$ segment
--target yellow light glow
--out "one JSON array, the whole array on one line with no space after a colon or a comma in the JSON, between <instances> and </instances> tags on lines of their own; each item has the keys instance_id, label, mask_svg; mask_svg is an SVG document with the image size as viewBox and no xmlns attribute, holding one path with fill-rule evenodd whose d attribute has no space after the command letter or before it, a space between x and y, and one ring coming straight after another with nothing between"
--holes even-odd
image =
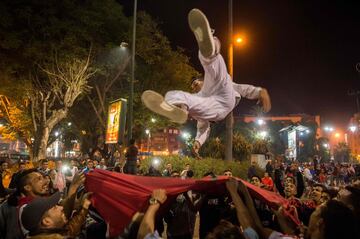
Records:
<instances>
[{"instance_id":1,"label":"yellow light glow","mask_svg":"<svg viewBox=\"0 0 360 239\"><path fill-rule=\"evenodd\" d=\"M236 42L239 43L243 42L243 39L239 37L239 38L236 39Z\"/></svg>"},{"instance_id":2,"label":"yellow light glow","mask_svg":"<svg viewBox=\"0 0 360 239\"><path fill-rule=\"evenodd\" d=\"M341 137L340 136L340 133L336 133L335 136L337 138Z\"/></svg>"}]
</instances>

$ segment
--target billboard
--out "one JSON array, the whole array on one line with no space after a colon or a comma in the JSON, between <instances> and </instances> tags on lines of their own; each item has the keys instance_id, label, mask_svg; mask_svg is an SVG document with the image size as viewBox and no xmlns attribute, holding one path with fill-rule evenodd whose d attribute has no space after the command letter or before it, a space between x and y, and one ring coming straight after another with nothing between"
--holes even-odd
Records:
<instances>
[{"instance_id":1,"label":"billboard","mask_svg":"<svg viewBox=\"0 0 360 239\"><path fill-rule=\"evenodd\" d=\"M125 127L126 115L126 111L127 101L124 99L120 99L110 103L108 110L108 116L107 123L106 136L105 143L108 144L115 144L123 141Z\"/></svg>"},{"instance_id":2,"label":"billboard","mask_svg":"<svg viewBox=\"0 0 360 239\"><path fill-rule=\"evenodd\" d=\"M296 159L297 155L297 150L296 144L297 146L296 135L296 130L293 130L288 132L288 158L293 160Z\"/></svg>"}]
</instances>

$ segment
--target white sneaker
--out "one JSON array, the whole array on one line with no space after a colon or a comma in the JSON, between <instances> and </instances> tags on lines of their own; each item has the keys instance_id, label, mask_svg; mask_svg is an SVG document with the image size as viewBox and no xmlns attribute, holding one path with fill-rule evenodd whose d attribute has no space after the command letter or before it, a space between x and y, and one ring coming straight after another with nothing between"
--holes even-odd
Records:
<instances>
[{"instance_id":1,"label":"white sneaker","mask_svg":"<svg viewBox=\"0 0 360 239\"><path fill-rule=\"evenodd\" d=\"M213 36L212 32L213 32L206 17L204 13L203 13L198 9L192 9L189 13L188 15L188 19L189 25L195 36L196 40L197 40L199 49L201 53L205 58L209 58L215 54L215 45Z\"/></svg>"},{"instance_id":2,"label":"white sneaker","mask_svg":"<svg viewBox=\"0 0 360 239\"><path fill-rule=\"evenodd\" d=\"M141 99L143 103L146 107L152 111L165 117L176 123L183 124L187 121L188 116L188 112L174 105L169 104L165 101L163 96L156 92L151 90L148 90L143 92Z\"/></svg>"}]
</instances>

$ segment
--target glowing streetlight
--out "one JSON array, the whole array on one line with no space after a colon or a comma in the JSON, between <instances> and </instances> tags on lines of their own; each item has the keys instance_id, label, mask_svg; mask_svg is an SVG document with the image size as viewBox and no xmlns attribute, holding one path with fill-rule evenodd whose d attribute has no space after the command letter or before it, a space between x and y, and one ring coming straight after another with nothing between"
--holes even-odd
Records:
<instances>
[{"instance_id":1,"label":"glowing streetlight","mask_svg":"<svg viewBox=\"0 0 360 239\"><path fill-rule=\"evenodd\" d=\"M357 129L357 127L353 125L352 124L349 128L350 131L354 133Z\"/></svg>"},{"instance_id":2,"label":"glowing streetlight","mask_svg":"<svg viewBox=\"0 0 360 239\"><path fill-rule=\"evenodd\" d=\"M71 126L72 124L72 122L68 122L68 124L66 125Z\"/></svg>"},{"instance_id":3,"label":"glowing streetlight","mask_svg":"<svg viewBox=\"0 0 360 239\"><path fill-rule=\"evenodd\" d=\"M60 133L57 131L54 133L56 137L59 136Z\"/></svg>"},{"instance_id":4,"label":"glowing streetlight","mask_svg":"<svg viewBox=\"0 0 360 239\"><path fill-rule=\"evenodd\" d=\"M0 127L3 127L4 126L1 122L0 125Z\"/></svg>"},{"instance_id":5,"label":"glowing streetlight","mask_svg":"<svg viewBox=\"0 0 360 239\"><path fill-rule=\"evenodd\" d=\"M326 148L330 147L329 146L329 144L325 143L322 145Z\"/></svg>"},{"instance_id":6,"label":"glowing streetlight","mask_svg":"<svg viewBox=\"0 0 360 239\"><path fill-rule=\"evenodd\" d=\"M262 119L258 119L257 122L258 126L259 124L260 126L265 124L265 121Z\"/></svg>"},{"instance_id":7,"label":"glowing streetlight","mask_svg":"<svg viewBox=\"0 0 360 239\"><path fill-rule=\"evenodd\" d=\"M154 123L156 122L156 119L155 118L151 118L151 122Z\"/></svg>"},{"instance_id":8,"label":"glowing streetlight","mask_svg":"<svg viewBox=\"0 0 360 239\"><path fill-rule=\"evenodd\" d=\"M181 135L183 139L187 140L191 137L190 133L186 132L183 132L182 135Z\"/></svg>"},{"instance_id":9,"label":"glowing streetlight","mask_svg":"<svg viewBox=\"0 0 360 239\"><path fill-rule=\"evenodd\" d=\"M148 129L146 129L145 132L148 136L150 134L150 130Z\"/></svg>"},{"instance_id":10,"label":"glowing streetlight","mask_svg":"<svg viewBox=\"0 0 360 239\"><path fill-rule=\"evenodd\" d=\"M333 132L334 130L334 128L329 126L325 126L327 127L324 127L324 130L328 132Z\"/></svg>"},{"instance_id":11,"label":"glowing streetlight","mask_svg":"<svg viewBox=\"0 0 360 239\"><path fill-rule=\"evenodd\" d=\"M340 137L340 133L335 133L335 137L338 138Z\"/></svg>"},{"instance_id":12,"label":"glowing streetlight","mask_svg":"<svg viewBox=\"0 0 360 239\"><path fill-rule=\"evenodd\" d=\"M259 136L264 139L266 136L267 138L268 132L266 131L261 131L260 133L259 131Z\"/></svg>"},{"instance_id":13,"label":"glowing streetlight","mask_svg":"<svg viewBox=\"0 0 360 239\"><path fill-rule=\"evenodd\" d=\"M308 134L310 133L310 130L307 129L305 132Z\"/></svg>"}]
</instances>

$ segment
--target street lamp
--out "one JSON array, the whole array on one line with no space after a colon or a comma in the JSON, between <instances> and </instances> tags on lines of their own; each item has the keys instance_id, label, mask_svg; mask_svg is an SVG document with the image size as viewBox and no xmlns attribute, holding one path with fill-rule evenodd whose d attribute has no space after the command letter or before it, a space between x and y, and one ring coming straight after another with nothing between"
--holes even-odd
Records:
<instances>
[{"instance_id":1,"label":"street lamp","mask_svg":"<svg viewBox=\"0 0 360 239\"><path fill-rule=\"evenodd\" d=\"M151 133L150 129L146 129L145 132L148 136L147 145L147 152L150 152L150 147L151 137Z\"/></svg>"},{"instance_id":2,"label":"street lamp","mask_svg":"<svg viewBox=\"0 0 360 239\"><path fill-rule=\"evenodd\" d=\"M127 133L128 139L128 143L132 137L133 109L134 88L135 68L135 54L136 34L136 30L137 10L137 0L134 0L133 18L132 47L132 55L131 60L132 58L131 71L130 89L129 104L129 110L128 129Z\"/></svg>"},{"instance_id":3,"label":"street lamp","mask_svg":"<svg viewBox=\"0 0 360 239\"><path fill-rule=\"evenodd\" d=\"M156 122L156 119L155 118L151 118L151 122L154 123Z\"/></svg>"},{"instance_id":4,"label":"street lamp","mask_svg":"<svg viewBox=\"0 0 360 239\"><path fill-rule=\"evenodd\" d=\"M357 127L353 125L352 124L349 128L350 131L354 133L357 129Z\"/></svg>"},{"instance_id":5,"label":"street lamp","mask_svg":"<svg viewBox=\"0 0 360 239\"><path fill-rule=\"evenodd\" d=\"M265 124L265 121L262 119L258 119L257 122L258 126L259 124L260 126Z\"/></svg>"}]
</instances>

